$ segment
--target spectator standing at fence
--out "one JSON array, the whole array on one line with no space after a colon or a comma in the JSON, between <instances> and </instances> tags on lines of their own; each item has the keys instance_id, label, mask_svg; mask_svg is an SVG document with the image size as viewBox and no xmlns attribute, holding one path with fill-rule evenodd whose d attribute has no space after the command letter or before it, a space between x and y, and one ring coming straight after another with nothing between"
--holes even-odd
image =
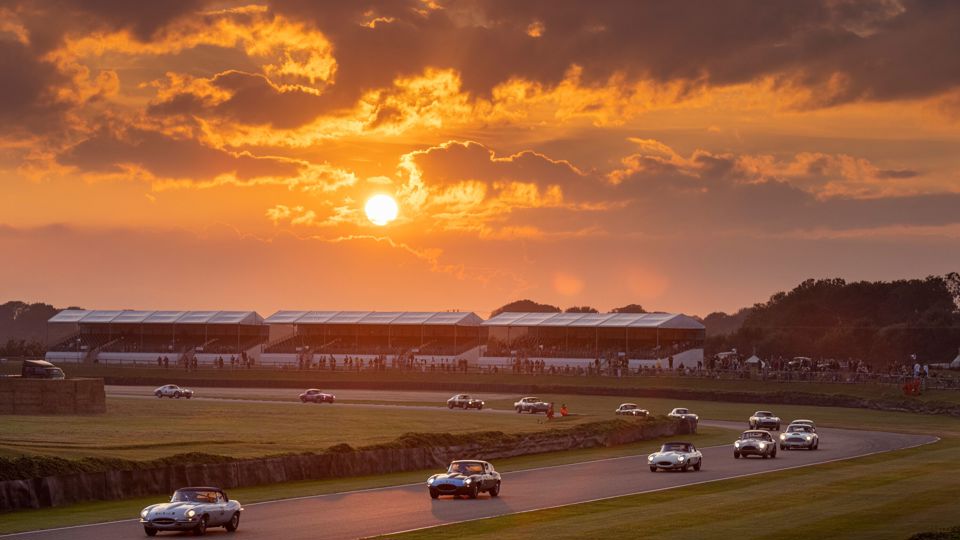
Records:
<instances>
[{"instance_id":1,"label":"spectator standing at fence","mask_svg":"<svg viewBox=\"0 0 960 540\"><path fill-rule=\"evenodd\" d=\"M568 409L566 405L562 404L560 409L560 413L561 417L565 417L568 416Z\"/></svg>"},{"instance_id":2,"label":"spectator standing at fence","mask_svg":"<svg viewBox=\"0 0 960 540\"><path fill-rule=\"evenodd\" d=\"M555 403L551 402L548 407L546 414L547 421L548 420L552 420L554 417L554 404Z\"/></svg>"}]
</instances>

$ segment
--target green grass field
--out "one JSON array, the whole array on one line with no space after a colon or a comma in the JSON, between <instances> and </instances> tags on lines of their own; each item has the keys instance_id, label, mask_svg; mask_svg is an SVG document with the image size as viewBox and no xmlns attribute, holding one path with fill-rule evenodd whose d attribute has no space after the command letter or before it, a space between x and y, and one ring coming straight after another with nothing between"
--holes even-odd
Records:
<instances>
[{"instance_id":1,"label":"green grass field","mask_svg":"<svg viewBox=\"0 0 960 540\"><path fill-rule=\"evenodd\" d=\"M253 403L229 401L173 400L125 398L107 398L107 414L80 416L0 416L0 457L35 454L68 457L97 456L144 460L188 452L200 452L237 457L250 457L296 451L320 451L339 443L361 446L387 442L407 432L435 432L466 433L478 431L528 432L591 421L589 416L570 417L563 422L545 423L542 416L494 414L479 411L404 409L392 407L369 408L291 403Z\"/></svg>"}]
</instances>

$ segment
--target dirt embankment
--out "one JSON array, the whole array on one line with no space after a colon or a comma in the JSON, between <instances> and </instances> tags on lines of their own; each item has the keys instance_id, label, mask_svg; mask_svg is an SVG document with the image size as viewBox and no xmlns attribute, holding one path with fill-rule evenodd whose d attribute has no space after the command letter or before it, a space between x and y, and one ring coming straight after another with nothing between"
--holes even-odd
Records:
<instances>
[{"instance_id":1,"label":"dirt embankment","mask_svg":"<svg viewBox=\"0 0 960 540\"><path fill-rule=\"evenodd\" d=\"M139 462L116 460L68 460L39 457L0 460L0 511L59 506L86 501L119 499L168 494L180 487L188 485L216 485L225 489L284 482L382 474L444 467L453 459L480 459L491 460L539 453L618 445L666 436L687 434L695 431L695 424L661 417L642 420L614 420L526 434L505 434L501 432L487 432L476 434L407 434L390 443L356 449L344 444L332 447L321 453L290 454L254 459L237 460L211 455L182 455L151 462Z\"/></svg>"}]
</instances>

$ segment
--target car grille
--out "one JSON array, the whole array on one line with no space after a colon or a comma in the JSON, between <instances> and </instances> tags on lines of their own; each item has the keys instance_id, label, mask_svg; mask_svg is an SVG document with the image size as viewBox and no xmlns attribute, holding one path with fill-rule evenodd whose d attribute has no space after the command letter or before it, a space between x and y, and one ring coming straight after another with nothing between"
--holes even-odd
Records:
<instances>
[{"instance_id":1,"label":"car grille","mask_svg":"<svg viewBox=\"0 0 960 540\"><path fill-rule=\"evenodd\" d=\"M667 467L671 466L674 464L672 462L668 461L660 461L656 463L658 466Z\"/></svg>"},{"instance_id":2,"label":"car grille","mask_svg":"<svg viewBox=\"0 0 960 540\"><path fill-rule=\"evenodd\" d=\"M155 524L162 525L171 524L175 522L176 521L172 518L157 518L150 521Z\"/></svg>"},{"instance_id":3,"label":"car grille","mask_svg":"<svg viewBox=\"0 0 960 540\"><path fill-rule=\"evenodd\" d=\"M458 487L451 484L441 484L436 488L440 491L455 491Z\"/></svg>"}]
</instances>

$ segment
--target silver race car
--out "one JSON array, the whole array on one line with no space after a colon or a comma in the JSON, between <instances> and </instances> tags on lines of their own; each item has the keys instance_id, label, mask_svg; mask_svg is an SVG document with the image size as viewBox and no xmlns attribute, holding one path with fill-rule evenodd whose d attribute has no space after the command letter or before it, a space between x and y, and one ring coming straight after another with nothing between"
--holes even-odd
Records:
<instances>
[{"instance_id":1,"label":"silver race car","mask_svg":"<svg viewBox=\"0 0 960 540\"><path fill-rule=\"evenodd\" d=\"M159 398L167 397L180 399L178 398L182 397L189 399L193 396L193 391L190 389L180 387L174 384L168 384L155 389L154 394Z\"/></svg>"},{"instance_id":2,"label":"silver race car","mask_svg":"<svg viewBox=\"0 0 960 540\"><path fill-rule=\"evenodd\" d=\"M781 423L781 419L769 411L757 411L748 419L748 427L751 429L766 429L780 431Z\"/></svg>"},{"instance_id":3,"label":"silver race car","mask_svg":"<svg viewBox=\"0 0 960 540\"><path fill-rule=\"evenodd\" d=\"M639 407L639 406L633 403L622 403L615 411L615 415L623 415L638 416L645 417L649 415L648 411Z\"/></svg>"},{"instance_id":4,"label":"silver race car","mask_svg":"<svg viewBox=\"0 0 960 540\"><path fill-rule=\"evenodd\" d=\"M648 464L651 472L655 472L659 469L688 471L691 468L697 471L701 470L702 462L702 454L692 443L684 442L670 442L663 444L659 452L652 453L648 457Z\"/></svg>"},{"instance_id":5,"label":"silver race car","mask_svg":"<svg viewBox=\"0 0 960 540\"><path fill-rule=\"evenodd\" d=\"M734 442L734 448L733 455L735 459L752 455L760 456L765 459L768 458L775 458L777 451L777 445L770 433L764 430L747 430L742 433L739 439Z\"/></svg>"},{"instance_id":6,"label":"silver race car","mask_svg":"<svg viewBox=\"0 0 960 540\"><path fill-rule=\"evenodd\" d=\"M787 425L802 424L807 425L815 429L816 429L816 426L814 421L807 419L796 419L792 421Z\"/></svg>"},{"instance_id":7,"label":"silver race car","mask_svg":"<svg viewBox=\"0 0 960 540\"><path fill-rule=\"evenodd\" d=\"M672 418L689 419L696 421L699 419L698 415L690 411L686 408L674 408L667 416Z\"/></svg>"},{"instance_id":8,"label":"silver race car","mask_svg":"<svg viewBox=\"0 0 960 540\"><path fill-rule=\"evenodd\" d=\"M170 502L151 505L143 509L140 514L140 521L147 536L154 536L160 531L191 531L196 535L203 535L209 527L223 527L229 532L236 531L239 525L240 515L243 509L238 501L232 500L218 487L185 487L177 490L173 495Z\"/></svg>"},{"instance_id":9,"label":"silver race car","mask_svg":"<svg viewBox=\"0 0 960 540\"><path fill-rule=\"evenodd\" d=\"M446 472L430 476L427 481L428 490L431 498L436 499L441 495L465 495L471 498L476 498L480 492L488 492L491 497L496 497L500 494L501 482L501 476L489 462L477 460L459 460L452 462Z\"/></svg>"},{"instance_id":10,"label":"silver race car","mask_svg":"<svg viewBox=\"0 0 960 540\"><path fill-rule=\"evenodd\" d=\"M779 437L779 446L781 450L799 448L811 450L817 450L819 445L819 437L814 428L806 424L791 424L786 429Z\"/></svg>"}]
</instances>

